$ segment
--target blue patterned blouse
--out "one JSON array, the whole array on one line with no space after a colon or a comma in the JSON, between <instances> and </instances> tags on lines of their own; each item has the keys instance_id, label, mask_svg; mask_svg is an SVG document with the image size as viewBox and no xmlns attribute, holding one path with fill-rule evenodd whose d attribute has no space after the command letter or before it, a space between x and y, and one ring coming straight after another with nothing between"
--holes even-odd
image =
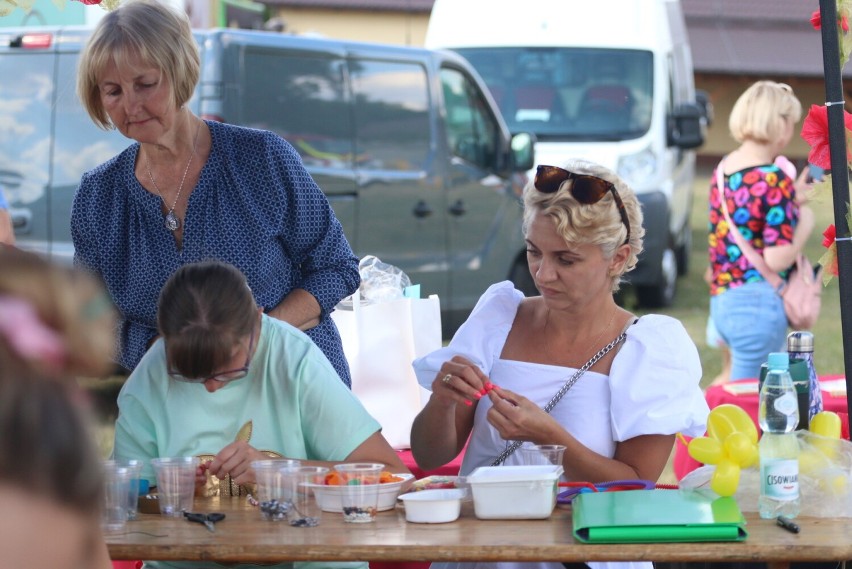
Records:
<instances>
[{"instance_id":1,"label":"blue patterned blouse","mask_svg":"<svg viewBox=\"0 0 852 569\"><path fill-rule=\"evenodd\" d=\"M330 360L346 385L352 384L338 331L329 315L337 302L355 291L359 284L358 263L328 202L305 168L293 147L274 133L207 121L213 139L210 155L190 196L185 219L182 248L178 250L173 235L164 225L160 198L144 189L133 173L140 144L134 144L109 161L84 174L74 198L70 225L77 263L101 276L121 315L118 363L132 371L156 333L156 311L159 292L167 279L182 264L215 258L232 264L244 273L259 305L268 310L278 305L293 288L304 288L316 298L322 310L320 325L306 332Z\"/></svg>"}]
</instances>

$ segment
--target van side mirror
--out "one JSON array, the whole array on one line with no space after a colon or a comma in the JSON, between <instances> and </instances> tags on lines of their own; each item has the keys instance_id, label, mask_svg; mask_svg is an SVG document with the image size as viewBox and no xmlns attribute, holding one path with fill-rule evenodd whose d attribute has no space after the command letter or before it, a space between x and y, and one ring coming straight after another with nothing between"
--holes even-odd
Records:
<instances>
[{"instance_id":1,"label":"van side mirror","mask_svg":"<svg viewBox=\"0 0 852 569\"><path fill-rule=\"evenodd\" d=\"M531 169L534 164L535 137L533 133L522 132L512 136L511 143L511 147L513 162L513 171L526 171Z\"/></svg>"},{"instance_id":2,"label":"van side mirror","mask_svg":"<svg viewBox=\"0 0 852 569\"><path fill-rule=\"evenodd\" d=\"M676 146L682 149L690 149L698 147L702 145L704 141L704 132L702 123L703 119L702 112L699 106L694 103L685 103L680 105L669 115L667 123L667 142L669 146Z\"/></svg>"},{"instance_id":3,"label":"van side mirror","mask_svg":"<svg viewBox=\"0 0 852 569\"><path fill-rule=\"evenodd\" d=\"M712 125L714 118L714 108L708 92L703 90L696 90L695 95L696 103L701 110L705 125L708 127Z\"/></svg>"}]
</instances>

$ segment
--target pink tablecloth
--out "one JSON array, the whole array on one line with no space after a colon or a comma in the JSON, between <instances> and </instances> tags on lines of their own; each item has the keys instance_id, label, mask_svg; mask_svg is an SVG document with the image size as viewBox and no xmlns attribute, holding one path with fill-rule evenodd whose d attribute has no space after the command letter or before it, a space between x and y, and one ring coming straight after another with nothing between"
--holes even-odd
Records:
<instances>
[{"instance_id":1,"label":"pink tablecloth","mask_svg":"<svg viewBox=\"0 0 852 569\"><path fill-rule=\"evenodd\" d=\"M753 421L757 424L758 398L756 391L740 394L731 393L725 389L725 384L709 387L704 394L710 410L722 404L730 403L740 406L749 414ZM849 439L846 395L827 391L823 389L822 394L824 409L840 414L842 427L842 437ZM675 444L675 452L673 460L674 472L678 480L702 465L689 456L685 445L679 439ZM821 381L829 381L839 379L844 376L825 376L820 378ZM740 380L737 385L756 384L758 380Z\"/></svg>"},{"instance_id":2,"label":"pink tablecloth","mask_svg":"<svg viewBox=\"0 0 852 569\"><path fill-rule=\"evenodd\" d=\"M432 475L438 475L453 476L458 475L464 454L464 452L460 453L454 460L448 463L443 466L433 470L425 471L418 467L410 450L397 451L405 465L410 469L417 479Z\"/></svg>"}]
</instances>

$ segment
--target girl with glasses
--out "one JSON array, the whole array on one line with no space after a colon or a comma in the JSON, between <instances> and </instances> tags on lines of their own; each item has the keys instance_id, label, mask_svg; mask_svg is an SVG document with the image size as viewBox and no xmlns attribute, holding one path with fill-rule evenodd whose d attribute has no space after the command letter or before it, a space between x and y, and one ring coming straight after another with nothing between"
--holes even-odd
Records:
<instances>
[{"instance_id":1,"label":"girl with glasses","mask_svg":"<svg viewBox=\"0 0 852 569\"><path fill-rule=\"evenodd\" d=\"M479 466L524 464L518 446L534 444L564 445L563 466L566 480L593 482L626 479L657 480L666 465L677 432L697 436L704 434L708 409L699 386L701 371L697 350L682 325L672 318L653 314L639 318L617 305L614 296L625 274L635 266L644 234L640 205L633 191L616 175L597 164L573 159L562 166L539 166L535 180L524 189L524 229L529 269L540 295L527 298L508 281L490 286L449 345L413 362L421 385L433 391L430 400L414 422L411 439L413 455L422 469L434 469L454 459L467 445L460 473L466 476ZM498 564L502 566L563 569L562 563ZM439 567L491 567L489 563L463 564L449 563ZM650 563L617 564L618 567L652 567ZM609 563L589 563L595 568L617 566Z\"/></svg>"},{"instance_id":2,"label":"girl with glasses","mask_svg":"<svg viewBox=\"0 0 852 569\"><path fill-rule=\"evenodd\" d=\"M256 479L250 462L273 457L299 459L305 465L330 465L346 461L383 463L390 472L409 472L382 435L379 425L341 381L327 358L303 332L259 310L240 270L218 260L184 265L169 278L160 295L158 310L159 339L146 354L123 387L118 398L119 415L115 431L114 457L143 460L142 477L155 484L155 476L148 459L169 456L198 456L202 459L197 476L197 493L228 495L250 493Z\"/></svg>"}]
</instances>

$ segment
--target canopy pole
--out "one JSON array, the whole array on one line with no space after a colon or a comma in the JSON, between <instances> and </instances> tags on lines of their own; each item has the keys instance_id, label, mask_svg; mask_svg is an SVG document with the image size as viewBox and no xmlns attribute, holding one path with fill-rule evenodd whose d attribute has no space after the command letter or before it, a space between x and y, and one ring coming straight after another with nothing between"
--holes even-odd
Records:
<instances>
[{"instance_id":1,"label":"canopy pole","mask_svg":"<svg viewBox=\"0 0 852 569\"><path fill-rule=\"evenodd\" d=\"M837 237L848 236L849 230L845 217L849 200L849 168L847 162L846 135L844 117L845 104L832 104L827 106L834 217ZM833 103L845 101L843 92L840 62L839 32L836 0L820 0L821 25L826 101ZM844 240L837 242L838 272L844 364L847 398L847 411L852 409L852 378L850 374L852 367L852 242ZM848 414L848 420L852 428L852 413Z\"/></svg>"}]
</instances>

